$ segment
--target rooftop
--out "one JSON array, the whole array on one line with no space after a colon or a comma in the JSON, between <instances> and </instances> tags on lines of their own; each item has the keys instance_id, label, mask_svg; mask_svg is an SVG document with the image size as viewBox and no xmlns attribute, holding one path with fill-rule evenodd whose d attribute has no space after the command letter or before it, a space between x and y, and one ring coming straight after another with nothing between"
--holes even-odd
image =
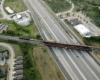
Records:
<instances>
[{"instance_id":1,"label":"rooftop","mask_svg":"<svg viewBox=\"0 0 100 80\"><path fill-rule=\"evenodd\" d=\"M3 57L6 58L7 56L7 52L6 50L3 54Z\"/></svg>"},{"instance_id":2,"label":"rooftop","mask_svg":"<svg viewBox=\"0 0 100 80\"><path fill-rule=\"evenodd\" d=\"M87 29L84 25L80 24L73 27L78 30L78 32L82 34L89 33L91 31Z\"/></svg>"},{"instance_id":3,"label":"rooftop","mask_svg":"<svg viewBox=\"0 0 100 80\"><path fill-rule=\"evenodd\" d=\"M19 14L16 15L19 20L22 16Z\"/></svg>"},{"instance_id":4,"label":"rooftop","mask_svg":"<svg viewBox=\"0 0 100 80\"><path fill-rule=\"evenodd\" d=\"M69 22L71 22L75 24L78 23L78 18L74 18L76 19L69 19Z\"/></svg>"},{"instance_id":5,"label":"rooftop","mask_svg":"<svg viewBox=\"0 0 100 80\"><path fill-rule=\"evenodd\" d=\"M0 79L1 80L5 80L5 78L1 78L3 79Z\"/></svg>"},{"instance_id":6,"label":"rooftop","mask_svg":"<svg viewBox=\"0 0 100 80\"><path fill-rule=\"evenodd\" d=\"M17 65L22 64L23 64L23 60L20 60L16 61L16 63Z\"/></svg>"},{"instance_id":7,"label":"rooftop","mask_svg":"<svg viewBox=\"0 0 100 80\"><path fill-rule=\"evenodd\" d=\"M0 58L2 58L2 53L0 53Z\"/></svg>"},{"instance_id":8,"label":"rooftop","mask_svg":"<svg viewBox=\"0 0 100 80\"><path fill-rule=\"evenodd\" d=\"M18 75L23 74L23 70L16 70L16 74Z\"/></svg>"},{"instance_id":9,"label":"rooftop","mask_svg":"<svg viewBox=\"0 0 100 80\"><path fill-rule=\"evenodd\" d=\"M18 60L22 60L23 58L23 56L19 56L15 59Z\"/></svg>"},{"instance_id":10,"label":"rooftop","mask_svg":"<svg viewBox=\"0 0 100 80\"><path fill-rule=\"evenodd\" d=\"M23 75L20 75L16 76L16 79L19 80L23 79Z\"/></svg>"},{"instance_id":11,"label":"rooftop","mask_svg":"<svg viewBox=\"0 0 100 80\"><path fill-rule=\"evenodd\" d=\"M1 73L5 74L5 66L1 66Z\"/></svg>"},{"instance_id":12,"label":"rooftop","mask_svg":"<svg viewBox=\"0 0 100 80\"><path fill-rule=\"evenodd\" d=\"M8 12L12 14L13 12L14 14L13 9L12 11L9 7L5 7L5 8Z\"/></svg>"},{"instance_id":13,"label":"rooftop","mask_svg":"<svg viewBox=\"0 0 100 80\"><path fill-rule=\"evenodd\" d=\"M16 65L16 69L23 69L23 65Z\"/></svg>"}]
</instances>

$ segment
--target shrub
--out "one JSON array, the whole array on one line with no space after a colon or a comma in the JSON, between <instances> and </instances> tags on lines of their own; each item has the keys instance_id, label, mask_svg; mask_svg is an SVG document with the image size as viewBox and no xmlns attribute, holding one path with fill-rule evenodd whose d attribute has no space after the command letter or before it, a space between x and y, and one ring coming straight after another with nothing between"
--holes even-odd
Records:
<instances>
[{"instance_id":1,"label":"shrub","mask_svg":"<svg viewBox=\"0 0 100 80\"><path fill-rule=\"evenodd\" d=\"M40 39L41 37L38 33L36 36L37 39Z\"/></svg>"}]
</instances>

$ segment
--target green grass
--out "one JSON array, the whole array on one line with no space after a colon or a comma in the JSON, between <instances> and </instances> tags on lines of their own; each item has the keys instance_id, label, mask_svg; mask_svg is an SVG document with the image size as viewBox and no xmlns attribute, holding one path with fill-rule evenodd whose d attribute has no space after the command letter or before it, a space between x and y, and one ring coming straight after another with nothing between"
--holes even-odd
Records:
<instances>
[{"instance_id":1,"label":"green grass","mask_svg":"<svg viewBox=\"0 0 100 80\"><path fill-rule=\"evenodd\" d=\"M19 36L25 37L25 38L33 38L33 39L36 39L36 36L38 34L40 35L40 34L36 26L34 21L30 21L30 25L27 26L21 26L12 21L2 20L2 21L0 21L0 23L3 23L4 25L9 25L9 27L5 33L2 33L2 35L17 36L19 37ZM10 31L10 33L7 32ZM13 33L11 33L11 30ZM13 34L14 33L14 34ZM42 39L42 38L41 39Z\"/></svg>"},{"instance_id":2,"label":"green grass","mask_svg":"<svg viewBox=\"0 0 100 80\"><path fill-rule=\"evenodd\" d=\"M23 54L21 50L20 45L14 44L10 44L14 49L15 53L15 57L20 56L24 55Z\"/></svg>"},{"instance_id":3,"label":"green grass","mask_svg":"<svg viewBox=\"0 0 100 80\"><path fill-rule=\"evenodd\" d=\"M14 10L15 13L27 10L27 8L24 3L23 0L5 0L4 7L4 8L8 6L9 7L13 10Z\"/></svg>"},{"instance_id":4,"label":"green grass","mask_svg":"<svg viewBox=\"0 0 100 80\"><path fill-rule=\"evenodd\" d=\"M0 52L3 51L8 50L4 47L0 46Z\"/></svg>"},{"instance_id":5,"label":"green grass","mask_svg":"<svg viewBox=\"0 0 100 80\"><path fill-rule=\"evenodd\" d=\"M55 13L60 12L66 11L70 9L71 7L71 5L68 1L64 0L44 0L51 8Z\"/></svg>"}]
</instances>

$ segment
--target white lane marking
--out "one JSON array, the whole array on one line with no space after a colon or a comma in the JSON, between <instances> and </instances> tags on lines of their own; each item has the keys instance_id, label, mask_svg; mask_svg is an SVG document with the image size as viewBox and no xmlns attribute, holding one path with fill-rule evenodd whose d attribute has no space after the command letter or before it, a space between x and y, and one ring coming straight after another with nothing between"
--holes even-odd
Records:
<instances>
[{"instance_id":1,"label":"white lane marking","mask_svg":"<svg viewBox=\"0 0 100 80\"><path fill-rule=\"evenodd\" d=\"M66 54L74 65L83 78L85 80L87 80L83 73L81 71L75 63L71 58L67 52L67 51L64 50L66 49L63 49Z\"/></svg>"},{"instance_id":2,"label":"white lane marking","mask_svg":"<svg viewBox=\"0 0 100 80\"><path fill-rule=\"evenodd\" d=\"M52 55L57 65L58 65L59 69L60 69L66 80L68 79L65 76L61 69L57 63L53 55ZM52 47L52 48L55 54L57 53L55 52L55 48ZM57 56L57 57L59 57ZM58 59L59 59L59 58Z\"/></svg>"},{"instance_id":3,"label":"white lane marking","mask_svg":"<svg viewBox=\"0 0 100 80\"><path fill-rule=\"evenodd\" d=\"M35 7L33 4L32 7L33 5L35 9L41 17L42 19L45 23L54 36L55 37L57 41L59 41L55 35L49 27L45 20L44 19Z\"/></svg>"},{"instance_id":4,"label":"white lane marking","mask_svg":"<svg viewBox=\"0 0 100 80\"><path fill-rule=\"evenodd\" d=\"M97 77L97 76L91 69L83 59L80 55L79 55L82 60L88 68L96 78L98 80L100 79ZM77 54L80 54L77 52L76 50ZM71 50L71 52L72 52L72 51Z\"/></svg>"},{"instance_id":5,"label":"white lane marking","mask_svg":"<svg viewBox=\"0 0 100 80\"><path fill-rule=\"evenodd\" d=\"M43 18L38 11L37 11L39 15L40 15L43 20L45 20ZM47 27L49 25L44 21L46 23ZM35 7L34 8L37 10ZM51 32L54 34L52 31ZM57 38L56 39L59 41ZM51 29L50 28L50 30L51 30ZM64 63L63 64L64 66ZM67 71L68 71L68 70L67 69ZM72 77L72 76L71 75L71 77ZM73 78L73 80L74 80L74 79Z\"/></svg>"},{"instance_id":6,"label":"white lane marking","mask_svg":"<svg viewBox=\"0 0 100 80\"><path fill-rule=\"evenodd\" d=\"M73 80L75 80L69 71L68 68L67 68L65 63L66 63L60 55L60 51L56 48L55 49L57 53L56 54L58 58L63 65L64 67L68 72L68 73L72 79Z\"/></svg>"},{"instance_id":7,"label":"white lane marking","mask_svg":"<svg viewBox=\"0 0 100 80\"><path fill-rule=\"evenodd\" d=\"M67 38L63 35L63 33L60 31L64 37L66 38L67 41ZM52 33L51 29L48 27ZM46 24L48 26L47 23L44 21ZM43 20L45 19L42 18ZM41 15L40 16L42 17ZM36 8L34 7L36 9ZM40 13L38 12L40 14ZM57 28L59 28L57 27ZM50 19L51 20L51 19ZM59 29L58 29L59 30ZM54 34L54 33L53 34ZM55 36L55 35L54 36ZM57 39L57 38L56 39Z\"/></svg>"},{"instance_id":8,"label":"white lane marking","mask_svg":"<svg viewBox=\"0 0 100 80\"><path fill-rule=\"evenodd\" d=\"M88 58L86 55L88 53L84 54L86 53L82 51L82 53L88 60L94 67L100 74L100 70L98 70L96 66L93 64L92 60L89 59L90 55Z\"/></svg>"},{"instance_id":9,"label":"white lane marking","mask_svg":"<svg viewBox=\"0 0 100 80\"><path fill-rule=\"evenodd\" d=\"M62 58L63 60L67 65L69 70L74 77L73 80L74 80L75 77L75 80L79 80L77 76L76 76L74 72L71 68L67 61L67 59L66 61L59 49L57 48L59 54Z\"/></svg>"},{"instance_id":10,"label":"white lane marking","mask_svg":"<svg viewBox=\"0 0 100 80\"><path fill-rule=\"evenodd\" d=\"M51 21L56 27L60 32L66 40L70 43L63 33L60 31L56 24L54 24L54 23L48 15L49 14L45 13L45 11L40 7L49 18ZM36 5L41 6L39 4Z\"/></svg>"},{"instance_id":11,"label":"white lane marking","mask_svg":"<svg viewBox=\"0 0 100 80\"><path fill-rule=\"evenodd\" d=\"M40 7L49 18L51 21L53 23L63 36L66 40L70 43L66 37L59 29L56 24L54 24L54 23L51 19L47 13L45 13L45 11ZM39 4L36 5L41 6ZM59 26L60 26L58 22L57 22ZM76 44L73 40L71 41L74 42Z\"/></svg>"}]
</instances>

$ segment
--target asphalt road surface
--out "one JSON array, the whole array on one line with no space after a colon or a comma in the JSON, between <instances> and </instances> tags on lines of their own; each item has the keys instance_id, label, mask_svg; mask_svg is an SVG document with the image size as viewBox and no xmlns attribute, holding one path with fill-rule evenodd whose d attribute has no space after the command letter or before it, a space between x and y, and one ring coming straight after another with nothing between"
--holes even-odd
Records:
<instances>
[{"instance_id":1,"label":"asphalt road surface","mask_svg":"<svg viewBox=\"0 0 100 80\"><path fill-rule=\"evenodd\" d=\"M11 80L12 80L13 76L12 74L13 72L13 63L15 55L15 53L11 45L10 45L6 43L1 43L0 41L0 46L2 46L8 49L10 53L10 55L9 64L8 62L10 70L7 72L9 72L8 79Z\"/></svg>"},{"instance_id":2,"label":"asphalt road surface","mask_svg":"<svg viewBox=\"0 0 100 80\"><path fill-rule=\"evenodd\" d=\"M62 72L67 80L100 80L100 68L95 62L88 54L87 52L83 51L70 50L57 48L49 48L54 58ZM63 42L65 43L76 44L73 39L72 40L70 36L69 38L69 36L63 29L54 19L48 12L44 7L43 4L42 6L38 0L28 0L28 2L29 2L31 6L34 10L43 24L47 30L49 34L51 34L52 39L57 42Z\"/></svg>"},{"instance_id":3,"label":"asphalt road surface","mask_svg":"<svg viewBox=\"0 0 100 80\"><path fill-rule=\"evenodd\" d=\"M12 40L22 42L32 43L37 44L43 44L43 42L37 41L31 40L33 41L28 40L20 39L17 37L4 36L0 35L0 38L3 39L8 40Z\"/></svg>"}]
</instances>

